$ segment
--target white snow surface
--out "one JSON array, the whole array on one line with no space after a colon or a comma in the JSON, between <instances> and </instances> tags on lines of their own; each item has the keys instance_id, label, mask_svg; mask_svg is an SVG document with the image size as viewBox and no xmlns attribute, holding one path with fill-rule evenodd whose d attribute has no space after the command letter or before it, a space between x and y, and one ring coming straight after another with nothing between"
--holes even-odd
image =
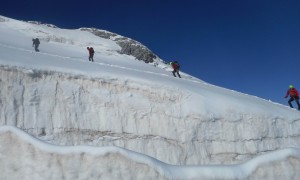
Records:
<instances>
[{"instance_id":1,"label":"white snow surface","mask_svg":"<svg viewBox=\"0 0 300 180\"><path fill-rule=\"evenodd\" d=\"M0 168L8 173L1 173L0 179L8 179L12 177L19 179L24 178L24 174L28 176L34 174L34 179L46 179L48 173L54 171L57 173L51 178L60 179L78 179L91 178L89 172L93 167L86 167L86 164L102 164L105 160L96 158L108 156L111 154L118 154L124 158L115 159L115 164L122 164L122 161L130 161L125 163L132 165L136 163L140 164L132 171L135 171L134 175L129 175L121 170L116 174L114 178L123 179L135 178L139 177L143 179L173 179L244 179L252 174L252 178L259 178L259 175L254 174L255 170L265 165L269 165L285 160L295 158L293 163L298 167L294 167L293 172L288 172L284 171L279 174L288 174L289 178L296 178L295 173L299 178L300 158L300 148L287 148L262 155L244 163L233 165L190 166L179 166L167 164L151 157L138 153L118 147L92 147L86 146L66 147L62 147L44 143L25 133L17 128L10 126L2 126L0 129L0 144L1 142L0 150L1 154L7 154L6 158L2 157L3 160L9 158L8 163L1 163ZM79 161L81 169L77 170L80 172L66 173L71 170L79 164L71 164L70 160L65 160L66 155L76 159L79 155L82 157ZM108 176L100 170L94 172L93 177L104 178L111 178L112 175ZM58 165L50 168L43 164L52 164L47 161L49 157L56 159ZM23 172L22 174L14 172L11 167L22 169L24 164L33 168L26 171L20 170L16 172ZM272 178L275 179L279 177L275 167L269 173L273 174ZM95 162L87 162L88 156L92 156ZM141 166L145 166L152 170L141 171ZM36 155L34 156L23 152L33 151ZM12 151L9 147L14 146L16 148ZM26 163L19 161L26 158ZM65 168L64 173L61 167ZM35 163L38 160L42 162ZM280 166L286 167L286 164ZM42 158L36 156L41 156Z\"/></svg>"},{"instance_id":2,"label":"white snow surface","mask_svg":"<svg viewBox=\"0 0 300 180\"><path fill-rule=\"evenodd\" d=\"M248 177L254 179L299 178L300 114L297 110L253 96L218 87L184 73L181 79L173 77L170 66L165 64L158 58L156 67L137 60L131 56L118 54L120 47L112 40L100 38L88 32L56 28L24 22L0 16L0 126L0 166L2 179L18 179L24 176L28 179L40 179L47 169L44 163L53 157L60 160L51 163L52 173L43 179L53 179L56 173L58 178L75 179L111 178L176 179L232 179ZM83 164L89 162L104 171L80 171L80 167L69 157L73 157ZM95 50L94 62L89 62L86 47L91 45ZM31 40L37 36L40 40L40 52L34 52ZM14 153L16 151L27 158L22 158L24 162L20 163ZM112 177L111 169L118 170L118 176ZM93 158L106 163L107 167L100 165ZM61 167L72 170L60 171ZM9 147L16 147L13 152ZM79 157L83 154L90 157ZM31 167L24 168L27 163Z\"/></svg>"}]
</instances>

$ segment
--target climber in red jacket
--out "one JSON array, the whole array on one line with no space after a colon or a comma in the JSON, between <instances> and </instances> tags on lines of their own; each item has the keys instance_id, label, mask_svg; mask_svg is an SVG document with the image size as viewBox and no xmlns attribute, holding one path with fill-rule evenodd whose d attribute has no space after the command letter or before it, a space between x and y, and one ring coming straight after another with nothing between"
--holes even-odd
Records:
<instances>
[{"instance_id":1,"label":"climber in red jacket","mask_svg":"<svg viewBox=\"0 0 300 180\"><path fill-rule=\"evenodd\" d=\"M173 68L172 74L173 72L174 77L176 77L175 73L177 73L178 77L181 78L180 74L179 73L180 66L178 62L179 61L175 61L170 63Z\"/></svg>"},{"instance_id":2,"label":"climber in red jacket","mask_svg":"<svg viewBox=\"0 0 300 180\"><path fill-rule=\"evenodd\" d=\"M292 86L294 85L290 85L285 97L286 99L289 95L290 97L290 98L288 102L291 108L293 108L292 104L290 103L295 100L298 106L298 110L300 110L299 95L298 91Z\"/></svg>"},{"instance_id":3,"label":"climber in red jacket","mask_svg":"<svg viewBox=\"0 0 300 180\"><path fill-rule=\"evenodd\" d=\"M94 49L91 47L87 47L87 49L89 52L89 61L90 61L94 62L93 58L94 54Z\"/></svg>"}]
</instances>

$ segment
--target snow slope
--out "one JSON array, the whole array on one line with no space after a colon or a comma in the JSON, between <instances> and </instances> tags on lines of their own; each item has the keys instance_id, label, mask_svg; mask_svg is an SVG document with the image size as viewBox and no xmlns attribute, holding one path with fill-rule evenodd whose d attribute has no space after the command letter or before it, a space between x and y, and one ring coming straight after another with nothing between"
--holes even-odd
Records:
<instances>
[{"instance_id":1,"label":"snow slope","mask_svg":"<svg viewBox=\"0 0 300 180\"><path fill-rule=\"evenodd\" d=\"M15 126L45 142L63 146L69 145L68 149L78 152L78 145L107 146L118 146L126 149L110 148L97 150L113 154L117 152L120 165L110 164L114 168L132 165L132 169L123 169L129 179L135 173L133 169L141 168L141 175L147 171L150 178L192 178L201 177L220 178L224 173L224 178L258 177L273 178L271 170L283 168L285 164L293 163L299 168L298 148L284 149L300 146L300 113L296 110L255 97L215 86L183 73L182 79L173 77L169 66L157 59L157 67L140 61L136 61L134 57L118 53L120 47L112 40L100 38L86 31L61 29L23 22L0 16L0 124ZM40 149L39 142L18 137L14 137L18 144L14 144L12 140L4 143L9 146L26 146L21 153L48 159L49 155L45 149L61 149L55 146ZM148 155L169 164L180 165L170 171L170 165L160 162L165 169L160 171L160 165L143 162L145 166L139 167L140 161L123 154L132 151L142 153L137 156L148 159ZM0 158L13 164L16 160L11 157L8 150L0 143L3 152ZM93 46L96 52L94 63L87 61L87 46ZM39 53L33 52L31 39L39 36L41 43ZM273 154L271 160L261 161L259 157L252 160L255 156L278 150ZM240 163L249 159L246 171L243 164L230 166L197 166L195 165L232 164ZM289 178L295 175L293 167L287 166L286 173L281 176ZM63 172L72 176L79 167L69 160L71 171ZM18 134L19 130L4 127L1 134L6 137L7 131ZM32 158L23 161L38 166L43 163ZM51 153L58 157L72 157L72 153L60 155L60 150ZM209 173L217 167L220 173ZM8 169L1 162L0 168ZM35 167L27 171L19 174L34 171ZM57 166L62 162L57 162L50 166ZM205 168L200 174L198 168ZM90 148L85 146L80 152ZM107 172L103 172L107 177L111 174ZM120 177L125 176L120 172Z\"/></svg>"}]
</instances>

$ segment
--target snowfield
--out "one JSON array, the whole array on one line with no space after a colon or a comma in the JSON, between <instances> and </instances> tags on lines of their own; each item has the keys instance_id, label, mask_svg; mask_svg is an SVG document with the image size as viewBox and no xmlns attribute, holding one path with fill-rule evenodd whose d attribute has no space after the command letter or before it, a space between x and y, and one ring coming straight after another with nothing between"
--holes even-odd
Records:
<instances>
[{"instance_id":1,"label":"snowfield","mask_svg":"<svg viewBox=\"0 0 300 180\"><path fill-rule=\"evenodd\" d=\"M182 79L173 77L170 66L157 57L154 63L147 64L129 55L120 54L121 47L112 40L99 37L86 31L61 29L44 25L24 22L0 16L0 168L1 172L0 179L63 179L244 179L300 179L300 111L250 95L215 86L182 72ZM86 47L91 45L95 50L94 62L89 62ZM40 38L40 52L34 52L32 45L32 38Z\"/></svg>"}]
</instances>

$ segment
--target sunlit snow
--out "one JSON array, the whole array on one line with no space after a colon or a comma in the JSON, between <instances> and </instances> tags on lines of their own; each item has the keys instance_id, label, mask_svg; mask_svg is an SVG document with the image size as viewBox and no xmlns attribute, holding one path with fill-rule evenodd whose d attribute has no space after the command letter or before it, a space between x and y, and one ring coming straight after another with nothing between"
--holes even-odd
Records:
<instances>
[{"instance_id":1,"label":"sunlit snow","mask_svg":"<svg viewBox=\"0 0 300 180\"><path fill-rule=\"evenodd\" d=\"M300 158L300 114L297 110L256 97L213 85L182 72L182 79L173 77L171 67L157 57L155 64L147 64L131 56L117 53L121 48L112 40L98 37L86 31L61 29L19 21L0 16L0 125L0 179L57 179L206 179L222 179L251 178L256 179L299 178ZM95 50L94 62L88 62L87 46L92 46ZM32 46L32 38L40 38L40 52L35 52ZM184 70L184 62L180 62Z\"/></svg>"}]
</instances>

